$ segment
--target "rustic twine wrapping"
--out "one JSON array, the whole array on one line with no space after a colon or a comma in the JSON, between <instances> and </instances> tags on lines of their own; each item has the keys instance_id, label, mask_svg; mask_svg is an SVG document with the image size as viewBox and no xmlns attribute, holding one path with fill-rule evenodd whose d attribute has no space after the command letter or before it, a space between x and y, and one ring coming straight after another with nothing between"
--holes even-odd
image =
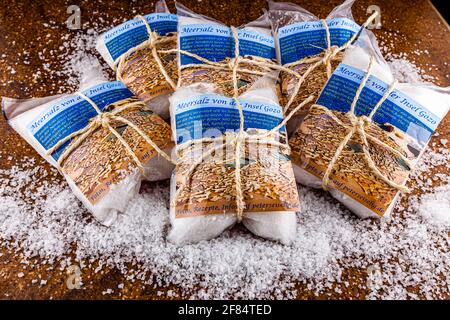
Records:
<instances>
[{"instance_id":1,"label":"rustic twine wrapping","mask_svg":"<svg viewBox=\"0 0 450 320\"><path fill-rule=\"evenodd\" d=\"M366 125L372 122L373 117L383 103L394 89L398 82L395 79L386 90L381 98L370 112L369 116L363 116L357 117L355 114L355 107L362 91L370 76L373 67L374 57L371 55L366 73L359 86L356 92L349 111L345 114L348 118L351 124L351 126L346 125L327 108L319 105L313 105L316 107L321 109L337 123L348 130L347 134L339 145L333 157L329 163L322 179L322 187L327 191L327 186L330 180L330 176L339 157L340 157L343 150L355 133L358 133L362 141L362 147L364 158L370 168L376 176L391 187L403 192L409 192L409 189L403 184L398 184L384 175L383 175L374 162L369 152L368 138L374 143L386 149L400 157L411 168L412 166L408 158L395 149L373 136L366 132Z\"/></svg>"},{"instance_id":2,"label":"rustic twine wrapping","mask_svg":"<svg viewBox=\"0 0 450 320\"><path fill-rule=\"evenodd\" d=\"M329 79L332 73L332 68L331 61L341 52L347 49L357 38L363 29L364 29L378 16L378 12L374 12L362 25L359 32L355 33L349 40L340 47L331 45L331 37L329 28L326 19L320 19L325 30L327 47L323 51L323 57L318 56L308 57L283 65L284 69L281 70L294 75L296 75L299 79L290 98L284 107L286 111L294 101L299 92L304 80L308 77L308 75L322 64L326 66L327 78ZM290 69L301 64L308 64L310 65L301 76L295 71ZM293 71L289 73L287 70Z\"/></svg>"},{"instance_id":3,"label":"rustic twine wrapping","mask_svg":"<svg viewBox=\"0 0 450 320\"><path fill-rule=\"evenodd\" d=\"M293 115L314 98L311 96L290 112L285 118L280 125L263 134L253 135L248 135L244 130L243 126L244 120L242 107L238 99L237 76L237 71L255 74L262 74L259 72L238 68L240 62L245 62L267 68L280 70L294 75L298 80L297 84L291 97L284 108L287 110L294 100L299 91L304 80L315 68L322 64L326 65L328 79L331 75L331 60L340 52L349 47L351 43L355 40L359 33L355 33L350 40L340 47L335 46L331 46L331 39L329 30L326 20L321 20L326 32L327 48L323 57L306 58L284 66L274 65L261 61L247 59L239 55L239 41L236 29L235 27L231 27L235 45L235 55L228 63L214 62L208 60L195 54L178 49L177 53L186 55L194 58L204 63L203 67L214 69L227 70L232 69L233 91L233 98L238 108L240 119L239 131L235 134L226 133L231 136L231 142L223 143L223 137L214 140L222 143L218 146L211 148L192 164L187 171L187 178L181 184L175 194L173 204L176 205L176 200L186 186L196 167L212 154L228 145L234 145L235 149L234 159L235 161L235 166L237 217L239 223L242 219L245 206L241 186L240 157L242 153L242 144L251 139L270 145L274 145L274 138L267 140L268 137L282 128ZM367 159L369 165L377 175L382 176L384 180L389 181L389 185L394 185L401 190L405 189L401 186L397 185L386 177L383 176L374 163L366 149L364 153ZM288 68L303 63L314 63L306 71L303 75ZM330 163L328 172L324 177L324 188L327 185L330 173L334 166L336 160ZM370 23L378 14L376 11L362 26L361 29L366 28ZM212 142L214 139L200 139L195 142ZM198 64L188 64L181 67L182 68L198 66ZM364 139L366 139L364 128L360 129L358 125L358 131L361 131ZM338 158L342 150L338 150L335 157ZM347 144L349 138L343 145L341 149ZM185 145L192 145L192 141ZM381 105L382 101L376 109Z\"/></svg>"},{"instance_id":4,"label":"rustic twine wrapping","mask_svg":"<svg viewBox=\"0 0 450 320\"><path fill-rule=\"evenodd\" d=\"M140 105L144 104L140 101L128 103L109 112L102 112L95 102L84 94L80 92L73 93L79 96L90 104L97 113L97 116L91 119L88 125L81 129L61 139L52 147L46 151L46 155L51 155L66 142L74 138L78 137L74 142L69 145L62 153L58 159L57 163L61 171L63 171L63 163L68 156L77 148L81 145L83 141L91 135L94 131L100 127L106 128L108 130L114 135L123 146L127 153L132 159L140 170L143 175L145 175L145 170L142 163L129 145L116 129L110 125L110 121L115 121L123 123L127 125L138 133L150 146L154 148L157 153L161 155L167 160L173 163L171 157L158 147L156 143L152 141L152 139L136 125L123 117L116 115L119 113L128 109Z\"/></svg>"},{"instance_id":5,"label":"rustic twine wrapping","mask_svg":"<svg viewBox=\"0 0 450 320\"><path fill-rule=\"evenodd\" d=\"M171 78L165 68L158 53L159 52L156 48L157 45L172 41L176 39L176 35L170 36L166 36L162 37L156 32L153 31L144 16L138 15L137 14L136 18L141 20L145 26L148 34L150 38L137 46L131 48L126 52L119 57L114 61L114 68L116 72L116 76L117 80L122 82L122 73L123 65L127 58L135 52L148 47L152 48L152 55L165 79L174 91L177 86Z\"/></svg>"},{"instance_id":6,"label":"rustic twine wrapping","mask_svg":"<svg viewBox=\"0 0 450 320\"><path fill-rule=\"evenodd\" d=\"M363 150L364 158L370 168L376 176L392 187L403 192L409 192L409 189L403 184L401 185L396 183L381 173L374 162L368 150L369 147L367 139L369 139L378 145L394 153L407 163L410 168L412 167L410 161L402 154L396 150L365 131L366 124L371 122L374 115L382 104L389 96L397 84L397 79L391 83L382 97L372 110L368 117L365 116L357 117L354 112L355 107L361 93L370 75L373 65L374 58L371 56L367 72L358 89L352 102L350 110L346 114L352 126L347 126L334 115L329 109L319 105L313 105L321 109L335 121L349 130L347 135L339 145L333 157L329 163L322 179L322 188L326 190L329 183L330 177L336 163L345 147L356 132L359 134L363 142ZM331 62L338 53L348 48L354 42L361 32L356 33L343 45L339 47L331 45L331 38L329 28L325 19L320 20L325 28L327 47L324 51L324 57L307 57L298 61L284 65L284 67L292 67L306 63L311 65L304 73L297 85L285 108L287 109L294 100L301 87L303 80L314 70L322 64L326 65L327 78L331 78L332 69ZM362 26L360 30L366 28L377 16L379 12L374 12Z\"/></svg>"},{"instance_id":7,"label":"rustic twine wrapping","mask_svg":"<svg viewBox=\"0 0 450 320\"><path fill-rule=\"evenodd\" d=\"M285 118L280 124L263 134L249 134L244 129L244 119L243 108L239 99L237 72L239 69L240 73L243 69L239 68L239 64L244 61L253 61L240 56L239 47L239 41L236 27L231 27L232 34L235 45L234 57L226 64L218 62L212 62L194 54L188 53L186 54L205 63L208 67L220 69L231 69L232 73L233 89L233 100L235 101L239 114L239 129L237 133L231 132L227 132L218 139L203 138L189 141L189 142L177 148L177 152L190 146L194 143L215 142L219 142L219 146L214 146L202 154L202 156L189 167L186 173L186 178L180 185L175 194L173 204L175 207L177 199L188 183L197 166L201 164L205 159L217 151L232 145L234 149L235 173L236 201L237 209L236 215L238 222L242 221L245 206L241 182L241 171L240 160L245 143L254 143L280 147L286 150L290 150L287 141L283 144L275 141L274 137L268 137L274 133L278 133L278 130L284 126L289 119ZM310 97L297 107L296 111L301 108L305 104L313 100L314 97ZM273 65L267 63L261 62L262 65L269 68ZM256 71L246 70L245 72L253 73ZM180 53L185 54L185 50L180 50ZM185 65L184 68L188 67L193 65ZM224 139L229 140L229 142L224 142ZM184 158L180 157L179 162ZM194 66L199 66L195 63Z\"/></svg>"}]
</instances>

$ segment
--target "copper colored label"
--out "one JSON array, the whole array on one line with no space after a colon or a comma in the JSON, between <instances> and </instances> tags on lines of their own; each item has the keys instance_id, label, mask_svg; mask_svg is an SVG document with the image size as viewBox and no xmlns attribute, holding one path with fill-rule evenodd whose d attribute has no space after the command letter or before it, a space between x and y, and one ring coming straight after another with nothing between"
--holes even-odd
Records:
<instances>
[{"instance_id":1,"label":"copper colored label","mask_svg":"<svg viewBox=\"0 0 450 320\"><path fill-rule=\"evenodd\" d=\"M362 141L356 132L343 150L336 163L330 177L329 186L335 188L363 205L378 215L382 217L398 192L375 175L368 165L364 157L362 147ZM291 138L289 142L292 150L292 162L311 174L322 179L325 172L339 145L349 131L338 124L321 110L313 106L299 128ZM386 176L398 184L404 183L408 177L411 168L397 155L373 142L369 138L369 152L378 169ZM374 122L366 127L366 132L400 152L410 160L415 160L415 155L409 151L405 135L390 125L383 129ZM342 112L333 112L340 120L349 126L349 121Z\"/></svg>"},{"instance_id":2,"label":"copper colored label","mask_svg":"<svg viewBox=\"0 0 450 320\"><path fill-rule=\"evenodd\" d=\"M233 161L219 161L207 160L198 166L189 180L186 173L192 162L187 160L181 165L177 166L177 188L186 178L189 182L177 199L176 208L176 218L215 214L236 213L236 190L235 165ZM241 159L241 182L245 206L244 212L295 211L300 210L297 188L290 160L282 154L276 154L273 162L266 162L257 157L255 158L249 157Z\"/></svg>"}]
</instances>

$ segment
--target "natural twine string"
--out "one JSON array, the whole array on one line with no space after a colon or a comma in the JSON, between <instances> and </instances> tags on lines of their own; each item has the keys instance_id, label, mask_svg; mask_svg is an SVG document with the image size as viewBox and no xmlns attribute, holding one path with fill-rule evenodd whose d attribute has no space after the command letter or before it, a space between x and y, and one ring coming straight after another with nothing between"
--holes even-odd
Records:
<instances>
[{"instance_id":1,"label":"natural twine string","mask_svg":"<svg viewBox=\"0 0 450 320\"><path fill-rule=\"evenodd\" d=\"M411 167L411 163L405 156L395 149L366 132L366 126L371 123L374 115L393 90L397 84L397 80L393 81L386 90L381 98L374 107L368 116L363 116L357 117L355 114L355 108L360 95L370 76L375 58L371 55L367 70L356 92L349 111L345 114L351 123L351 126L346 125L327 108L319 105L313 105L322 110L336 122L340 125L345 127L348 131L347 135L343 139L336 150L334 155L329 163L322 179L322 186L326 191L330 180L330 176L338 160L348 143L355 133L358 133L362 141L362 146L364 158L372 172L380 179L391 187L403 192L409 192L409 189L403 184L398 184L389 178L380 171L370 155L368 140L369 139L376 144L396 154Z\"/></svg>"},{"instance_id":2,"label":"natural twine string","mask_svg":"<svg viewBox=\"0 0 450 320\"><path fill-rule=\"evenodd\" d=\"M116 79L123 82L122 75L124 63L132 54L142 49L149 47L152 49L152 55L165 79L174 91L177 86L174 82L169 75L162 62L157 49L157 45L169 42L176 40L176 36L172 36L160 37L157 33L152 31L150 25L144 17L140 15L137 15L136 18L141 20L145 26L148 34L150 38L137 46L130 49L115 60L114 64L116 75Z\"/></svg>"},{"instance_id":3,"label":"natural twine string","mask_svg":"<svg viewBox=\"0 0 450 320\"><path fill-rule=\"evenodd\" d=\"M117 138L133 161L145 176L145 170L141 162L133 150L130 146L111 124L111 121L120 122L127 125L134 130L150 145L154 148L156 152L164 157L168 161L173 162L170 156L163 151L158 146L149 136L133 123L125 118L117 115L118 114L128 109L140 105L142 107L143 103L139 101L128 103L115 109L110 112L102 112L95 102L84 94L80 92L73 93L89 103L97 113L97 116L91 119L88 125L81 129L67 136L60 140L52 147L46 151L46 155L51 155L65 143L70 140L77 137L79 137L64 150L58 159L57 163L60 169L63 171L63 163L72 152L77 148L97 129L101 127L105 128L108 130Z\"/></svg>"},{"instance_id":4,"label":"natural twine string","mask_svg":"<svg viewBox=\"0 0 450 320\"><path fill-rule=\"evenodd\" d=\"M232 34L235 46L234 56L227 65L232 70L233 94L233 98L239 113L239 128L237 132L227 132L221 137L217 139L204 138L192 140L181 148L185 149L194 144L202 144L206 142L219 142L219 145L213 144L211 148L207 149L187 170L184 174L185 178L179 186L173 198L172 205L176 206L176 202L182 192L187 186L191 177L198 166L217 151L230 146L234 147L235 177L236 207L236 213L237 221L241 222L244 214L245 206L242 188L241 169L241 157L246 143L253 143L282 147L288 150L287 138L285 144L281 144L273 138L269 138L270 135L275 133L287 123L293 113L284 119L280 124L263 134L250 134L244 130L244 119L243 108L239 99L238 76L239 65L242 61L249 60L240 56L239 47L239 39L236 27L231 27ZM294 109L296 111L315 98L311 96ZM223 63L214 63L215 67L217 65L223 66ZM207 62L209 60L199 57ZM182 157L179 162L183 161Z\"/></svg>"}]
</instances>

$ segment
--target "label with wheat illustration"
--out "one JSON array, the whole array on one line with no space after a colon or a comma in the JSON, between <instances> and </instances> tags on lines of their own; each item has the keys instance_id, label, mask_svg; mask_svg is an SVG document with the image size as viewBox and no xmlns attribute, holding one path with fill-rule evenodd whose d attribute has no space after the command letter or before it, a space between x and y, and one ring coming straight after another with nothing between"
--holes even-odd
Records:
<instances>
[{"instance_id":1,"label":"label with wheat illustration","mask_svg":"<svg viewBox=\"0 0 450 320\"><path fill-rule=\"evenodd\" d=\"M244 143L237 162L234 144L227 144L239 128L239 111L233 99L213 94L204 94L187 99L175 105L175 122L178 146L188 145L188 148L181 148L180 161L176 169L176 187L184 186L176 201L176 218L213 214L236 213L236 165L240 170L240 180L245 208L244 212L287 211L299 211L299 200L288 149L275 144L248 141ZM265 133L282 121L283 115L281 107L276 104L240 99L244 115L244 130L248 136ZM286 144L285 127L267 138L281 144ZM212 147L216 151L210 155L202 158ZM193 169L191 165L199 159L203 160ZM198 140L203 138L216 140Z\"/></svg>"},{"instance_id":2,"label":"label with wheat illustration","mask_svg":"<svg viewBox=\"0 0 450 320\"><path fill-rule=\"evenodd\" d=\"M277 32L281 63L304 77L302 80L301 89L297 93L295 97L292 97L297 86L299 79L288 72L282 71L280 75L282 95L281 98L282 105L287 105L288 101L292 100L286 111L287 114L294 108L311 95L318 96L328 79L326 64L320 64L308 74L309 70L317 61L310 58L322 58L327 54L326 50L328 47L326 31L322 21L304 21L300 22L291 22L279 28ZM341 46L347 42L360 28L358 24L347 18L326 19L330 38L330 46ZM298 125L306 114L312 103L309 103L297 112L288 124L288 132L291 133L297 129ZM342 52L330 58L330 64L333 71L342 60L343 54ZM284 19L279 19L273 22L276 24L283 24Z\"/></svg>"},{"instance_id":3,"label":"label with wheat illustration","mask_svg":"<svg viewBox=\"0 0 450 320\"><path fill-rule=\"evenodd\" d=\"M441 119L435 114L400 91L394 89L373 116L373 121L365 122L364 127L367 137L368 151L380 173L398 185L404 184L411 170L410 166L415 163L425 147ZM364 76L365 72L345 64L340 64L327 83L315 105L312 106L298 129L290 139L289 143L292 149L292 159L295 164L309 173L321 179L341 143L348 134L352 125L346 114L349 110L354 96ZM383 216L397 194L397 190L378 177L365 160L363 147L364 143L360 134L356 133L344 147L331 172L329 186L335 188L363 205L379 216ZM389 86L375 76L370 76L367 81L355 106L355 115L360 116L368 116ZM323 107L333 112L333 118Z\"/></svg>"},{"instance_id":4,"label":"label with wheat illustration","mask_svg":"<svg viewBox=\"0 0 450 320\"><path fill-rule=\"evenodd\" d=\"M79 189L92 204L98 203L109 191L113 185L117 184L137 169L135 163L123 145L113 133L107 128L99 127L91 134L76 148L70 154L62 164L62 169L73 181ZM85 127L97 113L89 102L76 95L70 95L53 103L29 124L28 128L38 142L46 149L50 148L63 138ZM134 106L121 111L117 115L126 119L134 124L162 149L171 148L171 130L168 124L146 107L144 103L139 103ZM116 81L99 84L82 92L93 101L102 112L108 112L130 103L138 101L134 96L121 82ZM110 125L127 143L143 165L159 154L137 132L123 123L111 120ZM56 161L65 149L80 137L76 137L63 145L51 155Z\"/></svg>"},{"instance_id":5,"label":"label with wheat illustration","mask_svg":"<svg viewBox=\"0 0 450 320\"><path fill-rule=\"evenodd\" d=\"M190 24L190 25L179 25L179 43L180 49L200 56L210 61L223 62L228 62L234 57L235 45L230 27L214 24ZM214 84L218 88L220 93L226 96L233 96L233 90L232 71L229 69L213 69L203 66L201 61L181 53L179 62L182 67L180 71L180 86L187 86L194 83L202 82ZM275 52L275 42L272 36L244 29L237 30L237 34L239 41L239 51L240 55L270 64L275 64L276 53ZM267 67L263 67L247 62L241 62L240 68L237 72L239 94L241 94L250 88L261 75L271 72ZM253 72L245 72L242 70L249 70Z\"/></svg>"}]
</instances>

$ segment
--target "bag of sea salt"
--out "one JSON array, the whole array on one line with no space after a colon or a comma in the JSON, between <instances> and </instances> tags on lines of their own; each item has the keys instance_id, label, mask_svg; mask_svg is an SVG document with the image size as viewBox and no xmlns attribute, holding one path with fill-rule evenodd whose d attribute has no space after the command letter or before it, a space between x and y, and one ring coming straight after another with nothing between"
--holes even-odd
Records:
<instances>
[{"instance_id":1,"label":"bag of sea salt","mask_svg":"<svg viewBox=\"0 0 450 320\"><path fill-rule=\"evenodd\" d=\"M450 88L440 88L432 85L420 84L396 83L389 67L381 55L373 37L367 33L363 34L355 45L348 48L343 59L327 82L315 104L310 109L299 128L290 139L296 181L311 187L323 186L338 200L361 218L390 216L401 191L407 192L405 185L417 161L423 153L431 136L450 108Z\"/></svg>"},{"instance_id":2,"label":"bag of sea salt","mask_svg":"<svg viewBox=\"0 0 450 320\"><path fill-rule=\"evenodd\" d=\"M270 61L274 56L273 40L269 42L270 30L257 27L245 27L235 31L209 19L189 12L178 4L179 22L179 41L182 52L192 52L205 59L201 62L183 54L180 60L182 70L181 85L170 98L173 137L176 137L178 162L171 181L171 197L170 218L172 226L168 239L177 244L191 243L215 237L236 223L241 222L256 235L288 244L293 240L296 230L296 213L299 209L299 199L292 169L281 107L278 103L277 88L277 73L266 68L257 69L258 75L242 72L239 66L235 73L226 69L225 65L234 65L236 55L240 58L244 51L259 61ZM256 71L249 62L243 67ZM209 70L211 65L219 68ZM224 63L217 66L214 61ZM235 47L234 42L240 43Z\"/></svg>"},{"instance_id":3,"label":"bag of sea salt","mask_svg":"<svg viewBox=\"0 0 450 320\"><path fill-rule=\"evenodd\" d=\"M179 83L181 87L200 83L210 86L214 86L220 94L227 96L233 96L232 69L224 65L230 62L233 57L235 48L231 28L208 17L194 13L182 5L177 3L177 13L179 21L178 30L178 39L180 51L179 58L180 76ZM239 41L239 47L240 55L245 58L240 61L240 67L237 71L239 95L244 92L260 77L273 71L270 67L276 64L275 40L271 35L270 24L267 14L257 19L236 30ZM223 65L205 64L198 60L198 56L213 62L219 62Z\"/></svg>"},{"instance_id":4,"label":"bag of sea salt","mask_svg":"<svg viewBox=\"0 0 450 320\"><path fill-rule=\"evenodd\" d=\"M116 71L117 79L121 81L140 99L146 103L151 110L165 119L169 119L169 109L168 96L172 93L176 86L178 75L176 56L176 45L177 16L170 13L164 0L159 0L155 6L155 13L143 16L138 16L134 19L123 23L102 34L97 41L96 48L109 65Z\"/></svg>"},{"instance_id":5,"label":"bag of sea salt","mask_svg":"<svg viewBox=\"0 0 450 320\"><path fill-rule=\"evenodd\" d=\"M148 180L159 180L169 178L174 166L167 160L173 146L170 126L140 101L119 81L100 83L73 94L22 100L2 98L2 109L9 124L44 158L51 164L59 169L75 194L95 217L103 224L110 225L114 223L120 213L124 211L128 203L138 192L143 175Z\"/></svg>"},{"instance_id":6,"label":"bag of sea salt","mask_svg":"<svg viewBox=\"0 0 450 320\"><path fill-rule=\"evenodd\" d=\"M298 73L305 80L301 81L292 74L281 72L282 103L287 114L307 97L313 95L317 97L332 72L342 60L344 48L358 33L360 26L354 22L351 10L352 5L355 0L347 0L340 5L334 8L325 20L321 20L310 12L295 4L290 3L269 1L269 9L268 13L277 43L277 54L280 64ZM291 118L287 126L289 135L297 128L310 105L306 105Z\"/></svg>"}]
</instances>

